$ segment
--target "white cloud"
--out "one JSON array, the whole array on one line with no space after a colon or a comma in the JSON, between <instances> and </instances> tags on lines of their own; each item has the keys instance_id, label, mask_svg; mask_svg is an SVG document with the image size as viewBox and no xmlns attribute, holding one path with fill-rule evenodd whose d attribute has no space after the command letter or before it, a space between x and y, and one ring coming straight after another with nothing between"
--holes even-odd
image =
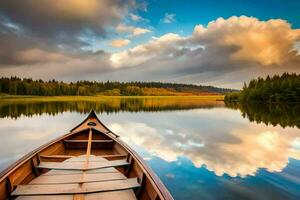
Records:
<instances>
[{"instance_id":1,"label":"white cloud","mask_svg":"<svg viewBox=\"0 0 300 200\"><path fill-rule=\"evenodd\" d=\"M163 23L172 23L176 21L176 15L172 13L165 13L164 18L162 20Z\"/></svg>"},{"instance_id":2,"label":"white cloud","mask_svg":"<svg viewBox=\"0 0 300 200\"><path fill-rule=\"evenodd\" d=\"M130 16L130 18L134 21L138 21L142 20L142 17L139 16L132 13L128 15Z\"/></svg>"},{"instance_id":3,"label":"white cloud","mask_svg":"<svg viewBox=\"0 0 300 200\"><path fill-rule=\"evenodd\" d=\"M152 32L148 29L140 28L134 28L133 33L134 37L135 36L147 33Z\"/></svg>"},{"instance_id":4,"label":"white cloud","mask_svg":"<svg viewBox=\"0 0 300 200\"><path fill-rule=\"evenodd\" d=\"M255 18L242 16L238 17L233 16L227 19L220 18L211 22L207 26L197 25L191 35L185 37L174 33L168 33L159 37L154 37L149 41L126 50L113 53L104 52L100 54L89 52L69 52L64 49L58 50L45 44L36 45L34 39L26 42L9 37L3 37L0 43L5 47L5 51L0 52L0 72L4 77L13 75L47 79L50 73L52 78L61 78L69 80L77 80L79 75L91 78L91 74L99 80L107 80L107 78L123 81L140 80L150 80L210 84L218 86L241 88L244 81L260 76L279 74L285 72L293 72L300 73L300 60L299 49L300 29L293 29L289 23L279 19L275 20L261 21ZM115 29L120 33L128 33L131 37L151 32L151 30L120 24ZM118 45L125 45L129 41L117 41Z\"/></svg>"},{"instance_id":5,"label":"white cloud","mask_svg":"<svg viewBox=\"0 0 300 200\"><path fill-rule=\"evenodd\" d=\"M294 52L292 52L295 42L300 39L300 30L292 30L290 24L283 20L277 19L279 20L259 21L258 18L241 16L242 17L232 17L226 20L227 19L220 18L215 21L210 22L206 28L201 25L196 26L192 37L194 42L201 42L207 45L214 46L212 45L229 47L231 46L237 48L235 52L231 53L230 58L235 61L244 61L257 62L263 65L282 64L288 59L294 56Z\"/></svg>"},{"instance_id":6,"label":"white cloud","mask_svg":"<svg viewBox=\"0 0 300 200\"><path fill-rule=\"evenodd\" d=\"M187 131L183 134L177 130L172 130L172 137L169 136L168 130L162 131L143 123L125 122L127 123L114 123L110 125L111 129L116 132L120 133L121 137L125 142L137 144L146 149L151 155L159 157L168 162L175 162L179 157L184 156L190 159L196 167L202 167L204 164L208 170L213 171L216 175L221 176L227 174L232 177L240 176L243 177L250 175L255 175L258 170L263 168L270 172L281 172L287 166L289 158L300 159L300 150L294 147L299 141L299 136L297 133L297 128L291 128L283 129L279 127L269 127L267 128L263 125L257 125L245 126L225 132L220 135L220 132L216 133L213 132L208 135L200 132Z\"/></svg>"},{"instance_id":7,"label":"white cloud","mask_svg":"<svg viewBox=\"0 0 300 200\"><path fill-rule=\"evenodd\" d=\"M164 78L170 78L177 81L190 82L194 80L199 80L206 82L215 83L220 86L225 85L229 87L232 80L236 88L240 87L244 81L259 76L271 75L276 73L289 72L300 72L300 57L295 50L295 45L300 39L300 29L292 29L290 24L283 20L279 20L259 21L257 18L241 16L242 17L233 17L226 19L220 18L215 21L210 22L205 28L203 25L196 25L193 34L187 37L183 37L177 34L169 33L157 38L154 38L147 43L138 45L130 49L112 54L111 57L112 65L119 68L124 67L138 67L151 70L152 74L159 74L162 69L169 72ZM230 82L221 82L226 79Z\"/></svg>"},{"instance_id":8,"label":"white cloud","mask_svg":"<svg viewBox=\"0 0 300 200\"><path fill-rule=\"evenodd\" d=\"M147 33L152 32L151 30L143 28L131 26L128 26L123 24L119 24L118 26L117 24L116 30L117 32L126 33L130 33L134 36L136 36Z\"/></svg>"},{"instance_id":9,"label":"white cloud","mask_svg":"<svg viewBox=\"0 0 300 200\"><path fill-rule=\"evenodd\" d=\"M111 41L110 45L113 47L117 47L118 48L126 46L130 43L130 40L126 39L118 39Z\"/></svg>"},{"instance_id":10,"label":"white cloud","mask_svg":"<svg viewBox=\"0 0 300 200\"><path fill-rule=\"evenodd\" d=\"M131 20L136 21L144 21L145 19L138 15L131 13L129 15L131 19Z\"/></svg>"},{"instance_id":11,"label":"white cloud","mask_svg":"<svg viewBox=\"0 0 300 200\"><path fill-rule=\"evenodd\" d=\"M116 68L127 67L133 67L141 64L144 63L149 60L158 56L168 56L172 49L176 49L179 42L184 40L184 38L179 36L178 34L169 33L159 38L154 38L149 42L145 44L139 45L131 49L117 53L115 53L111 55L111 59L113 66L118 67Z\"/></svg>"},{"instance_id":12,"label":"white cloud","mask_svg":"<svg viewBox=\"0 0 300 200\"><path fill-rule=\"evenodd\" d=\"M147 23L150 21L147 19L142 17L142 16L131 13L130 12L129 16L132 21L137 22L142 22Z\"/></svg>"}]
</instances>

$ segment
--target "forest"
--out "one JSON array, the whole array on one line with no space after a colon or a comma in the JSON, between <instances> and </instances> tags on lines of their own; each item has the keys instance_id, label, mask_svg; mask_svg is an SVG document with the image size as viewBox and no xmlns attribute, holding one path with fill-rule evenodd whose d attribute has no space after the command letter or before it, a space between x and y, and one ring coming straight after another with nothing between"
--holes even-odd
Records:
<instances>
[{"instance_id":1,"label":"forest","mask_svg":"<svg viewBox=\"0 0 300 200\"><path fill-rule=\"evenodd\" d=\"M273 77L267 76L265 79L260 77L256 79L251 80L248 85L245 82L241 92L235 92L226 94L225 101L253 101L276 102L300 102L300 74L291 74L285 73L280 76L275 74Z\"/></svg>"},{"instance_id":2,"label":"forest","mask_svg":"<svg viewBox=\"0 0 300 200\"><path fill-rule=\"evenodd\" d=\"M41 80L34 80L30 78L26 78L10 77L11 78L3 77L0 80L0 93L4 94L15 95L51 96L85 96L96 95L119 96L168 96L191 95L221 94L234 91L230 89L217 88L212 86L206 86L187 84L152 82L123 82L109 81L105 82L87 81L80 81L67 83L65 82L54 80L45 81Z\"/></svg>"}]
</instances>

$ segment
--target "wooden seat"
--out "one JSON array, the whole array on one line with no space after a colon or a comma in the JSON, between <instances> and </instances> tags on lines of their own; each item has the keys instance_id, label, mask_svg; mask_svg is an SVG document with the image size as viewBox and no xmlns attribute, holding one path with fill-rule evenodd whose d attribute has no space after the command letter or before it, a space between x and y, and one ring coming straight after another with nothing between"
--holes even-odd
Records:
<instances>
[{"instance_id":1,"label":"wooden seat","mask_svg":"<svg viewBox=\"0 0 300 200\"><path fill-rule=\"evenodd\" d=\"M78 170L51 170L46 173L42 175L46 176L59 175L76 174L82 174L82 171ZM118 170L112 167L110 168L106 168L91 170L85 171L86 174L92 174L103 173L107 173L118 172Z\"/></svg>"},{"instance_id":2,"label":"wooden seat","mask_svg":"<svg viewBox=\"0 0 300 200\"><path fill-rule=\"evenodd\" d=\"M123 175L124 174L118 172L102 173L97 173L93 174L82 172L83 173L73 174L63 174L48 176L42 175L36 178L29 183L30 185L45 184L54 184L79 183L92 182L96 182L112 180L122 180L127 178Z\"/></svg>"},{"instance_id":3,"label":"wooden seat","mask_svg":"<svg viewBox=\"0 0 300 200\"><path fill-rule=\"evenodd\" d=\"M124 190L122 191L105 192L97 193L85 194L84 196L84 200L97 200L101 199L110 200L136 200L136 197L133 191L131 190ZM17 200L62 200L75 200L74 195L37 195L35 196L20 196L15 199Z\"/></svg>"},{"instance_id":4,"label":"wooden seat","mask_svg":"<svg viewBox=\"0 0 300 200\"><path fill-rule=\"evenodd\" d=\"M114 168L112 167L107 168L84 170L61 170L51 170L37 177L26 185L19 185L16 190L11 194L14 196L19 196L15 199L22 200L54 200L58 199L67 200L75 199L96 200L101 199L112 200L116 199L121 200L137 200L133 189L140 187L136 177L129 179L123 174ZM72 166L80 164L88 166L93 165L93 163L111 163L107 159L100 156L89 155L88 157L86 155L76 157L72 157L60 163L54 162L49 162L61 166ZM118 160L112 163L123 162L126 160ZM86 162L88 158L88 165Z\"/></svg>"},{"instance_id":5,"label":"wooden seat","mask_svg":"<svg viewBox=\"0 0 300 200\"><path fill-rule=\"evenodd\" d=\"M99 192L118 191L122 190L135 189L140 187L140 185L137 180L137 178L130 178L130 179L99 182L91 182L80 184L52 184L30 185L19 185L12 193L13 196L37 195L51 195L72 194L83 194Z\"/></svg>"},{"instance_id":6,"label":"wooden seat","mask_svg":"<svg viewBox=\"0 0 300 200\"><path fill-rule=\"evenodd\" d=\"M66 170L88 170L105 168L114 167L126 166L130 164L125 160L114 160L112 161L100 161L90 162L87 167L84 162L79 161L69 162L62 162L64 163L58 162L42 162L36 167L42 169L47 169Z\"/></svg>"},{"instance_id":7,"label":"wooden seat","mask_svg":"<svg viewBox=\"0 0 300 200\"><path fill-rule=\"evenodd\" d=\"M71 158L77 158L74 160L79 161L85 161L86 158L81 156L79 157L77 157L69 155L40 155L41 160L42 159L46 159L47 161L50 160L48 161L55 160L59 160L63 161ZM129 156L126 154L113 154L109 155L105 155L99 156L96 157L100 157L110 159L118 159L123 158ZM93 157L92 158L91 156L90 161L93 161Z\"/></svg>"},{"instance_id":8,"label":"wooden seat","mask_svg":"<svg viewBox=\"0 0 300 200\"><path fill-rule=\"evenodd\" d=\"M75 156L67 155L41 155L40 158L56 158L67 159L72 158Z\"/></svg>"},{"instance_id":9,"label":"wooden seat","mask_svg":"<svg viewBox=\"0 0 300 200\"><path fill-rule=\"evenodd\" d=\"M64 142L69 143L88 143L88 140L64 140ZM93 140L90 142L95 143L110 143L114 141L112 140Z\"/></svg>"},{"instance_id":10,"label":"wooden seat","mask_svg":"<svg viewBox=\"0 0 300 200\"><path fill-rule=\"evenodd\" d=\"M132 190L141 187L136 178L132 178L128 179L124 174L112 167L96 169L90 169L90 167L101 167L111 165L117 165L127 163L126 160L121 160L109 161L102 157L90 155L88 157L89 162L85 164L87 157L86 155L76 157L72 157L62 162L43 162L37 167L39 168L44 166L57 168L65 168L63 169L53 169L41 175L34 179L26 185L19 185L12 194L14 196L18 196L17 200L33 200L42 199L49 200L60 199L64 200L75 199L88 199L92 200L101 199L112 199L136 200L136 196ZM79 170L85 166L89 166L89 170ZM73 170L75 166L76 170Z\"/></svg>"},{"instance_id":11,"label":"wooden seat","mask_svg":"<svg viewBox=\"0 0 300 200\"><path fill-rule=\"evenodd\" d=\"M88 142L90 141L86 140L64 140L64 145L65 143L66 148L73 149L71 148L78 149L87 148ZM92 140L91 143L93 149L111 149L113 147L114 141L112 140Z\"/></svg>"},{"instance_id":12,"label":"wooden seat","mask_svg":"<svg viewBox=\"0 0 300 200\"><path fill-rule=\"evenodd\" d=\"M91 155L89 158L89 162L99 161L116 160L120 160L120 159L122 160L128 156L127 154L115 154L113 155L109 155L95 156ZM65 161L69 162L79 161L83 162L86 161L86 157L84 156L80 156L76 157L72 157L72 158Z\"/></svg>"}]
</instances>

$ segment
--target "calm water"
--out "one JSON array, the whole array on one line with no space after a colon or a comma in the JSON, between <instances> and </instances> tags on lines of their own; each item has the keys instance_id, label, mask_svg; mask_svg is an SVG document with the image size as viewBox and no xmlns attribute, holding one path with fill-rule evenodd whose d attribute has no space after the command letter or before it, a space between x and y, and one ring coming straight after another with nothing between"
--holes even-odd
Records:
<instances>
[{"instance_id":1,"label":"calm water","mask_svg":"<svg viewBox=\"0 0 300 200\"><path fill-rule=\"evenodd\" d=\"M25 154L44 143L65 133L84 119L90 109L95 109L101 120L133 148L140 153L158 175L171 192L175 199L232 200L238 199L273 200L300 199L300 108L299 104L289 105L265 105L259 104L247 105L225 104L221 102L216 102L189 100L130 99L126 100L115 99L107 102L54 102L50 103L34 102L0 102L0 171Z\"/></svg>"}]
</instances>

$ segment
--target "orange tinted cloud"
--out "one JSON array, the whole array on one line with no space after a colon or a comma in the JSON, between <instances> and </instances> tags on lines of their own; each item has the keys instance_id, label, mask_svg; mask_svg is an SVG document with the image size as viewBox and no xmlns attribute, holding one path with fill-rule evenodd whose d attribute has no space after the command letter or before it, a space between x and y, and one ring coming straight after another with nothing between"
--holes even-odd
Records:
<instances>
[{"instance_id":1,"label":"orange tinted cloud","mask_svg":"<svg viewBox=\"0 0 300 200\"><path fill-rule=\"evenodd\" d=\"M110 45L113 47L119 48L122 47L127 46L130 42L130 40L126 39L119 39L111 41Z\"/></svg>"},{"instance_id":2,"label":"orange tinted cloud","mask_svg":"<svg viewBox=\"0 0 300 200\"><path fill-rule=\"evenodd\" d=\"M215 21L210 22L206 28L201 25L195 27L193 35L193 40L201 42L202 40L206 45L225 46L237 46L237 51L230 55L233 61L247 61L258 62L263 65L281 64L296 54L292 52L294 45L300 38L300 30L294 30L288 22L279 19L266 21L259 21L258 18L241 16L242 17L233 17L226 19L220 18Z\"/></svg>"}]
</instances>

